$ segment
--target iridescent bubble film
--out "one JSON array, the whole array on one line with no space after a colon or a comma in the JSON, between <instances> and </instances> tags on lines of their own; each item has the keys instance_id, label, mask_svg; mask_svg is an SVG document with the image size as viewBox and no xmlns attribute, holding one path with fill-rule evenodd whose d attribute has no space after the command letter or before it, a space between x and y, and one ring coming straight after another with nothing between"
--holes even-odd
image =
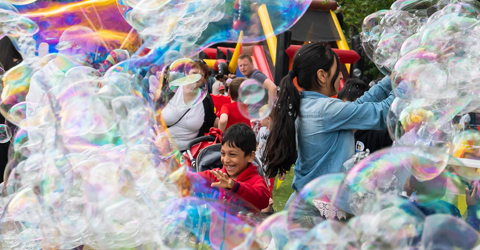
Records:
<instances>
[{"instance_id":1,"label":"iridescent bubble film","mask_svg":"<svg viewBox=\"0 0 480 250\"><path fill-rule=\"evenodd\" d=\"M242 35L243 43L256 43L284 32L294 25L308 9L312 0L272 1L268 0L160 1L150 0L62 1L0 0L0 37L10 36L23 61L5 72L1 71L0 112L5 119L0 126L0 141L7 147L9 157L0 187L0 249L168 249L429 249L429 247L471 249L477 246L478 236L471 218L480 211L474 203L479 179L477 151L478 132L467 128L464 115L479 110L480 83L475 69L480 57L478 3L468 0L437 0L397 1L390 9L374 13L364 20L361 36L366 53L384 74L391 74L393 90L397 97L386 120L396 146L376 152L354 166L350 171L320 176L293 195L286 209L269 216L237 194L215 187L196 172L179 149L179 140L166 123L167 112L177 114L200 107L207 99L206 65L193 57L204 49L221 42L236 43ZM261 120L270 115L274 99L260 83L248 80L240 87L238 104L242 115L252 120ZM272 29L264 28L266 14Z\"/></svg>"},{"instance_id":2,"label":"iridescent bubble film","mask_svg":"<svg viewBox=\"0 0 480 250\"><path fill-rule=\"evenodd\" d=\"M219 42L237 42L242 33L244 42L259 42L288 30L306 11L311 0L280 1L114 1L7 1L0 2L0 38L8 35L23 58L19 64L5 72L1 66L2 86L0 112L5 119L0 127L0 143L9 143L9 157L0 188L0 249L11 249L134 249L232 249L240 245L262 220L259 210L238 196L228 204L216 199L220 190L205 184L205 180L194 173L178 149L178 137L170 132L163 119L163 111L167 109L177 112L201 106L207 95L207 66L191 58L204 49ZM263 16L267 15L272 29L265 33L259 17L259 9Z\"/></svg>"},{"instance_id":3,"label":"iridescent bubble film","mask_svg":"<svg viewBox=\"0 0 480 250\"><path fill-rule=\"evenodd\" d=\"M245 117L251 120L261 120L269 116L272 111L273 105L273 98L269 96L268 90L262 85L264 84L252 79L248 79L243 82L240 86L238 93L238 106L241 114Z\"/></svg>"}]
</instances>

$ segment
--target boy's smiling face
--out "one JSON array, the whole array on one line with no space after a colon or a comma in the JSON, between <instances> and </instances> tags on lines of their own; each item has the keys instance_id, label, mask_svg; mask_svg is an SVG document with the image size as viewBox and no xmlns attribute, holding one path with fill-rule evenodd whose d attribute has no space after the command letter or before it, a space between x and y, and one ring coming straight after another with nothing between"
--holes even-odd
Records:
<instances>
[{"instance_id":1,"label":"boy's smiling face","mask_svg":"<svg viewBox=\"0 0 480 250\"><path fill-rule=\"evenodd\" d=\"M253 151L246 155L244 151L239 148L232 145L228 145L231 143L223 143L221 151L221 161L225 168L227 173L231 178L235 179L239 176L241 172L245 170L248 166L254 159L256 153Z\"/></svg>"}]
</instances>

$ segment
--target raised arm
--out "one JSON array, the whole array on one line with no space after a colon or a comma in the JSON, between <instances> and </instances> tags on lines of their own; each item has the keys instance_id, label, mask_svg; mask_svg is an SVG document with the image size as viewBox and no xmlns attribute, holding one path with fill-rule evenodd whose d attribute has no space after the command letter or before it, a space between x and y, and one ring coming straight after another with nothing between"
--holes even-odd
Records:
<instances>
[{"instance_id":1,"label":"raised arm","mask_svg":"<svg viewBox=\"0 0 480 250\"><path fill-rule=\"evenodd\" d=\"M368 102L380 102L389 97L392 90L392 85L389 76L386 76L376 85L372 87L369 91L365 92L364 95L359 98L354 103L361 104Z\"/></svg>"},{"instance_id":2,"label":"raised arm","mask_svg":"<svg viewBox=\"0 0 480 250\"><path fill-rule=\"evenodd\" d=\"M355 129L362 130L380 130L386 128L386 119L389 108L394 99L393 93L381 102L368 102L361 104L346 102L336 99L330 99L324 108L323 113L318 119L322 120L315 124L318 126L322 126L321 130L326 131L351 130Z\"/></svg>"}]
</instances>

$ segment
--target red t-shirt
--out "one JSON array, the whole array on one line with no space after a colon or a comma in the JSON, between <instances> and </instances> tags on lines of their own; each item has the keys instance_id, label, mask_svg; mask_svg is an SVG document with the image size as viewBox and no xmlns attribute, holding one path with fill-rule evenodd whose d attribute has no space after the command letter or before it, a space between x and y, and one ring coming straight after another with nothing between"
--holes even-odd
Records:
<instances>
[{"instance_id":1,"label":"red t-shirt","mask_svg":"<svg viewBox=\"0 0 480 250\"><path fill-rule=\"evenodd\" d=\"M225 130L227 129L231 126L237 123L244 123L251 127L250 120L246 118L240 113L237 102L233 102L233 103L223 105L221 109L220 116L224 114L228 115L228 121Z\"/></svg>"}]
</instances>

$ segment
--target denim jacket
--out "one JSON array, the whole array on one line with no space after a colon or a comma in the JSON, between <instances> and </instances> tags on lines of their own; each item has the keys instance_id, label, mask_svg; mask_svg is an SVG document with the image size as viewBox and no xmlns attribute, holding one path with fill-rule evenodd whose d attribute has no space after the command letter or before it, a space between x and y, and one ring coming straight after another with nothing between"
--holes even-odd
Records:
<instances>
[{"instance_id":1,"label":"denim jacket","mask_svg":"<svg viewBox=\"0 0 480 250\"><path fill-rule=\"evenodd\" d=\"M324 174L340 172L343 163L351 157L355 152L354 129L363 130L380 130L386 128L386 119L390 105L394 99L390 78L386 77L354 102L344 102L338 99L330 98L317 92L307 91L301 91L300 114L296 120L296 139L298 150L298 158L295 164L294 171L295 175L292 187L295 191L299 191L310 181Z\"/></svg>"}]
</instances>

